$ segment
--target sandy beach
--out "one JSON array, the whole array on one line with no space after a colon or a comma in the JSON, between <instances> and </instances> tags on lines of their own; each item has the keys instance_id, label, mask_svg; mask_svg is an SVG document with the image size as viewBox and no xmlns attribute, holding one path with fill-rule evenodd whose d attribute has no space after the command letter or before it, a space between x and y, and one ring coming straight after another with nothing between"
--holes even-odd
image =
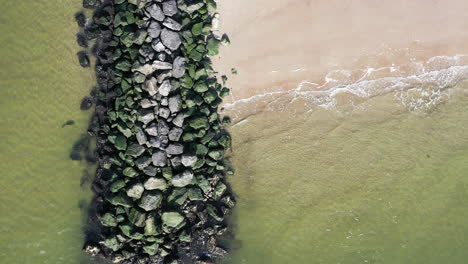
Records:
<instances>
[{"instance_id":1,"label":"sandy beach","mask_svg":"<svg viewBox=\"0 0 468 264\"><path fill-rule=\"evenodd\" d=\"M238 75L230 75L229 86L233 88L232 97L227 99L227 103L272 91L283 91L296 88L300 82L305 80L320 85L324 83L327 75L332 71L350 69L363 69L402 66L398 75L412 74L415 69L411 63L424 61L437 56L451 56L468 53L468 35L464 34L468 22L468 15L465 11L466 4L463 0L431 1L417 0L408 2L404 0L386 0L377 2L372 0L347 1L337 0L326 1L310 0L258 0L254 1L238 0L236 1L220 1L221 29L230 36L232 44L221 51L219 59L214 59L216 69L221 73L230 73L231 68L237 68ZM360 78L361 72L356 74L343 82L351 82ZM437 62L427 69L445 67ZM392 74L392 70L378 74L383 77Z\"/></svg>"}]
</instances>

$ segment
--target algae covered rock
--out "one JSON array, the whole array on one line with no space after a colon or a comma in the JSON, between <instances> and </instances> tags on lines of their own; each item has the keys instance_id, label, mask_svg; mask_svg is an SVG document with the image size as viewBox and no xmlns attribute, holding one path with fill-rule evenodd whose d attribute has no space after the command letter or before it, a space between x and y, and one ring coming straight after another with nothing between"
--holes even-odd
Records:
<instances>
[{"instance_id":1,"label":"algae covered rock","mask_svg":"<svg viewBox=\"0 0 468 264\"><path fill-rule=\"evenodd\" d=\"M157 209L160 205L163 199L163 197L161 193L157 192L153 192L153 193L144 193L138 205L143 209L146 211L151 211Z\"/></svg>"},{"instance_id":2,"label":"algae covered rock","mask_svg":"<svg viewBox=\"0 0 468 264\"><path fill-rule=\"evenodd\" d=\"M147 190L164 190L167 188L167 184L165 180L160 178L151 177L147 179L144 184L144 188Z\"/></svg>"},{"instance_id":3,"label":"algae covered rock","mask_svg":"<svg viewBox=\"0 0 468 264\"><path fill-rule=\"evenodd\" d=\"M127 196L132 198L139 199L140 199L144 191L144 188L142 184L141 183L137 183L130 187L127 191Z\"/></svg>"},{"instance_id":4,"label":"algae covered rock","mask_svg":"<svg viewBox=\"0 0 468 264\"><path fill-rule=\"evenodd\" d=\"M100 217L99 216L100 221L103 226L112 227L118 226L117 225L117 219L114 215L110 213L107 213Z\"/></svg>"},{"instance_id":5,"label":"algae covered rock","mask_svg":"<svg viewBox=\"0 0 468 264\"><path fill-rule=\"evenodd\" d=\"M185 220L185 219L182 215L177 212L164 212L161 217L163 224L169 227L176 228L180 226Z\"/></svg>"}]
</instances>

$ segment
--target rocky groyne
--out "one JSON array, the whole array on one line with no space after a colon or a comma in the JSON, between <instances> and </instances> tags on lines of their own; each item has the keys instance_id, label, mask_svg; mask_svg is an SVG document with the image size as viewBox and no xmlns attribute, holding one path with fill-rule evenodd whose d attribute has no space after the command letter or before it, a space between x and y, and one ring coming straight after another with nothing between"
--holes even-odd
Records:
<instances>
[{"instance_id":1,"label":"rocky groyne","mask_svg":"<svg viewBox=\"0 0 468 264\"><path fill-rule=\"evenodd\" d=\"M118 263L216 263L227 254L226 244L221 243L230 233L227 223L227 217L236 202L225 178L232 173L225 156L232 139L223 126L231 120L218 114L218 108L229 91L225 86L226 76L217 77L208 56L218 55L219 45L229 43L228 37L217 32L216 2L212 0L118 0L111 1L83 0L83 6L90 10L76 14L77 23L84 29L77 36L77 43L85 49L77 54L79 62L84 68L94 64L97 78L97 87L82 102L81 109L94 107L95 111L91 119L87 137L95 138L96 146L95 155L98 165L92 186L95 196L89 210L89 223L84 250L93 256L106 258ZM93 12L88 19L86 14Z\"/></svg>"}]
</instances>

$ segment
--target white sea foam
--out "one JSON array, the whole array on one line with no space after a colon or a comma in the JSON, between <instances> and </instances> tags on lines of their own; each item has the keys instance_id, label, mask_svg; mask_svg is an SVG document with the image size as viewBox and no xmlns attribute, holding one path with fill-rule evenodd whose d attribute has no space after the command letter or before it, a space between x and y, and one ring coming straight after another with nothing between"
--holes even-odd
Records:
<instances>
[{"instance_id":1,"label":"white sea foam","mask_svg":"<svg viewBox=\"0 0 468 264\"><path fill-rule=\"evenodd\" d=\"M468 55L457 55L452 57L442 56L433 57L424 62L413 61L405 65L397 66L393 64L388 67L351 70L335 70L329 73L324 78L322 85L306 80L301 81L295 89L270 92L260 94L226 103L224 107L235 119L240 120L246 115L259 111L280 110L288 103L301 99L306 101L304 108L309 111L318 107L331 109L336 108L342 103L338 99L342 95L350 99L346 102L354 105L353 98L366 99L391 93L398 102L410 111L429 108L442 102L448 98L450 94L449 89L461 81L468 79ZM245 108L250 110L245 112Z\"/></svg>"}]
</instances>

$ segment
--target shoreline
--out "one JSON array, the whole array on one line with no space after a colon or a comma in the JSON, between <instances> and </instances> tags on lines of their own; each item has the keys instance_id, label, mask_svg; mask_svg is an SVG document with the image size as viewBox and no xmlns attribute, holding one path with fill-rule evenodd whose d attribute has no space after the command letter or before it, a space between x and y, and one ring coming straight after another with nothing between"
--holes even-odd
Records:
<instances>
[{"instance_id":1,"label":"shoreline","mask_svg":"<svg viewBox=\"0 0 468 264\"><path fill-rule=\"evenodd\" d=\"M463 11L464 2L459 0L451 0L447 2L428 5L425 1L419 0L409 3L402 1L383 1L377 6L373 1L365 0L358 3L344 3L340 1L306 1L290 0L286 2L275 0L271 1L261 0L251 4L245 0L238 1L224 1L220 3L219 10L221 16L220 28L232 37L233 41L228 50L221 49L220 58L214 60L215 65L221 72L227 72L234 66L238 71L237 75L229 74L231 86L235 87L232 92L236 100L267 92L276 91L278 86L283 86L282 90L294 89L296 84L304 80L321 83L326 75L334 70L378 68L392 66L400 66L413 61L424 61L436 56L454 56L458 54L468 54L468 37L463 37L464 25L459 21L466 21L468 17ZM249 10L242 10L239 6L249 5ZM298 69L307 69L302 71L290 72ZM230 96L226 102L234 100Z\"/></svg>"}]
</instances>

